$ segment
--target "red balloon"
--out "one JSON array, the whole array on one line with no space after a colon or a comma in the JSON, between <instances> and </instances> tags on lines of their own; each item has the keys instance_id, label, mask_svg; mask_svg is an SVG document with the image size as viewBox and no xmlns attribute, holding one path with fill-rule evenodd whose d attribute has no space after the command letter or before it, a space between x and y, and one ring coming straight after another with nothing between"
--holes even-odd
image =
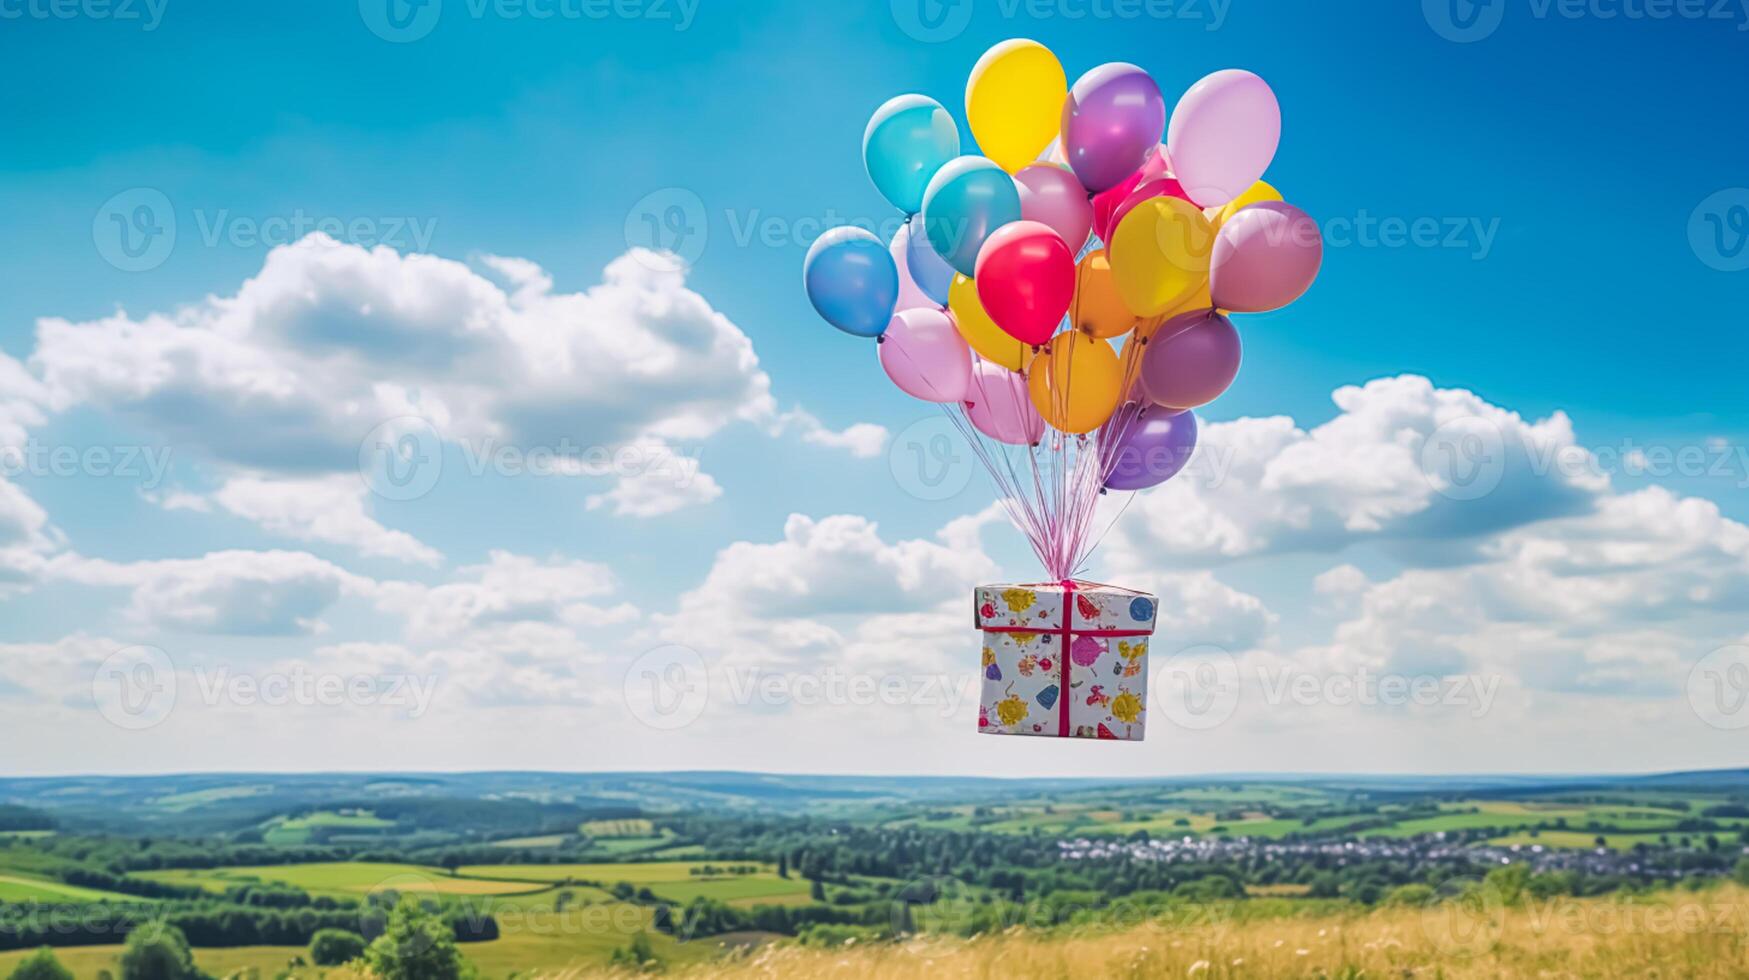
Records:
<instances>
[{"instance_id":1,"label":"red balloon","mask_svg":"<svg viewBox=\"0 0 1749 980\"><path fill-rule=\"evenodd\" d=\"M1108 241L1110 231L1116 227L1114 213L1133 191L1142 184L1170 174L1171 168L1165 149L1162 145L1149 155L1142 167L1118 184L1094 195L1092 199L1094 211L1094 233L1103 241Z\"/></svg>"},{"instance_id":2,"label":"red balloon","mask_svg":"<svg viewBox=\"0 0 1749 980\"><path fill-rule=\"evenodd\" d=\"M1004 225L986 239L978 255L974 276L980 303L993 322L1006 333L1025 344L1037 346L1049 341L1060 325L1073 299L1076 277L1075 254L1057 233L1041 222L1022 220Z\"/></svg>"}]
</instances>

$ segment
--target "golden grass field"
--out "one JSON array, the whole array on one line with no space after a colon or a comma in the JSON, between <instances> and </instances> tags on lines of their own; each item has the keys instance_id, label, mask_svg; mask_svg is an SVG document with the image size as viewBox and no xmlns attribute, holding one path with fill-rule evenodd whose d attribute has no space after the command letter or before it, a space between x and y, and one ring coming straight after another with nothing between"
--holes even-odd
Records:
<instances>
[{"instance_id":1,"label":"golden grass field","mask_svg":"<svg viewBox=\"0 0 1749 980\"><path fill-rule=\"evenodd\" d=\"M1009 980L1099 978L1263 978L1280 977L1601 978L1687 978L1719 980L1749 976L1749 889L1724 887L1698 892L1667 893L1653 899L1528 900L1513 908L1470 904L1377 909L1280 918L1252 918L1215 912L1176 922L1153 921L1121 928L1043 932L1018 929L972 941L921 939L900 943L813 949L784 944L762 947L741 958L700 965L673 973L681 977L890 980L922 976ZM570 980L621 975L606 969L538 973L549 980Z\"/></svg>"}]
</instances>

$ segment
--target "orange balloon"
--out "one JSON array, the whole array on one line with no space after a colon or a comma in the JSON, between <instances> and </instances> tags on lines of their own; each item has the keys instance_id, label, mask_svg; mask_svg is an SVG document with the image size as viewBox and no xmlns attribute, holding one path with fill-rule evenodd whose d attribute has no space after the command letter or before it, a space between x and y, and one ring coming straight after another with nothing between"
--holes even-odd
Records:
<instances>
[{"instance_id":1,"label":"orange balloon","mask_svg":"<svg viewBox=\"0 0 1749 980\"><path fill-rule=\"evenodd\" d=\"M1064 433L1081 434L1097 428L1112 416L1123 394L1123 370L1117 355L1109 343L1078 331L1065 331L1052 339L1046 351L1033 361L1028 373L1028 389L1033 404L1047 423Z\"/></svg>"},{"instance_id":2,"label":"orange balloon","mask_svg":"<svg viewBox=\"0 0 1749 980\"><path fill-rule=\"evenodd\" d=\"M1137 318L1124 303L1113 278L1106 249L1091 251L1078 265L1075 297L1070 310L1071 326L1098 338L1113 338L1125 334L1137 324Z\"/></svg>"}]
</instances>

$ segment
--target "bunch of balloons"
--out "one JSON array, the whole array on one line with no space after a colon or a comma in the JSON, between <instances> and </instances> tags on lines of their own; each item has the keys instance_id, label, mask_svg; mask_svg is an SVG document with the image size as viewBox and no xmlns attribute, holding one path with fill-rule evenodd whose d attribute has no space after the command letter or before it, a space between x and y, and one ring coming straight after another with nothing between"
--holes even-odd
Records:
<instances>
[{"instance_id":1,"label":"bunch of balloons","mask_svg":"<svg viewBox=\"0 0 1749 980\"><path fill-rule=\"evenodd\" d=\"M1022 529L1057 538L1047 564L1078 558L1075 532L1104 490L1138 490L1164 482L1182 469L1196 441L1194 410L1225 392L1240 368L1241 340L1227 314L1265 312L1286 306L1308 290L1322 263L1322 238L1316 223L1262 179L1280 143L1278 99L1261 77L1238 68L1215 72L1192 85L1169 114L1159 86L1145 70L1123 62L1096 66L1070 85L1058 58L1038 42L1016 38L990 48L974 66L965 92L966 119L981 155L963 154L959 128L943 105L918 93L897 96L876 109L863 134L863 158L874 185L905 217L890 243L853 225L826 232L809 249L804 266L805 291L822 318L849 334L879 339L879 363L897 387L916 398L947 405L1009 496L1028 493L1025 479L1005 479L980 438L1027 450L1035 465L1074 474L1050 500L1020 500L1033 513Z\"/></svg>"}]
</instances>

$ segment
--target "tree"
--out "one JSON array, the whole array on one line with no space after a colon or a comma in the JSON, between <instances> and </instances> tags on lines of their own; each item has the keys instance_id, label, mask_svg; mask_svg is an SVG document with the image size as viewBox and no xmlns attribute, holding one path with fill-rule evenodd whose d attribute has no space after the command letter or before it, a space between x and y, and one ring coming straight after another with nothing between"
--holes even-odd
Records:
<instances>
[{"instance_id":1,"label":"tree","mask_svg":"<svg viewBox=\"0 0 1749 980\"><path fill-rule=\"evenodd\" d=\"M367 947L362 936L347 930L330 928L320 930L313 936L309 950L310 960L314 965L326 967L343 965L362 955Z\"/></svg>"},{"instance_id":2,"label":"tree","mask_svg":"<svg viewBox=\"0 0 1749 980\"><path fill-rule=\"evenodd\" d=\"M810 899L817 902L822 902L826 901L826 895L824 887L821 881L817 877L811 881L810 890Z\"/></svg>"},{"instance_id":3,"label":"tree","mask_svg":"<svg viewBox=\"0 0 1749 980\"><path fill-rule=\"evenodd\" d=\"M378 980L461 980L472 975L456 946L453 926L424 909L414 899L405 899L392 912L383 933L366 948L362 957L366 968Z\"/></svg>"},{"instance_id":4,"label":"tree","mask_svg":"<svg viewBox=\"0 0 1749 980\"><path fill-rule=\"evenodd\" d=\"M628 947L615 949L610 956L610 965L643 968L659 965L661 961L656 957L651 943L646 934L640 931L634 935Z\"/></svg>"},{"instance_id":5,"label":"tree","mask_svg":"<svg viewBox=\"0 0 1749 980\"><path fill-rule=\"evenodd\" d=\"M1735 881L1742 885L1749 886L1749 857L1745 857L1738 860L1735 865L1733 871L1733 877Z\"/></svg>"},{"instance_id":6,"label":"tree","mask_svg":"<svg viewBox=\"0 0 1749 980\"><path fill-rule=\"evenodd\" d=\"M58 961L50 948L45 946L21 961L9 976L8 980L74 980L74 975L62 965Z\"/></svg>"},{"instance_id":7,"label":"tree","mask_svg":"<svg viewBox=\"0 0 1749 980\"><path fill-rule=\"evenodd\" d=\"M179 928L167 924L148 922L134 928L128 935L120 961L120 980L204 980L205 976L194 964L193 955L185 935Z\"/></svg>"},{"instance_id":8,"label":"tree","mask_svg":"<svg viewBox=\"0 0 1749 980\"><path fill-rule=\"evenodd\" d=\"M788 860L786 855L780 855L778 864L777 873L779 877L787 879L789 877L788 864Z\"/></svg>"}]
</instances>

